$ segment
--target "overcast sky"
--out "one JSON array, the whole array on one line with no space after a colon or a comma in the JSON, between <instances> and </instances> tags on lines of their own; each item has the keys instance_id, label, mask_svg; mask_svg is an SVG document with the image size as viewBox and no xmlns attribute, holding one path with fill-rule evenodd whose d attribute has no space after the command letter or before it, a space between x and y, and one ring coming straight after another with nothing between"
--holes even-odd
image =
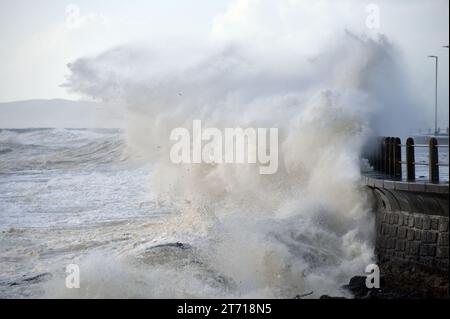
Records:
<instances>
[{"instance_id":1,"label":"overcast sky","mask_svg":"<svg viewBox=\"0 0 450 319\"><path fill-rule=\"evenodd\" d=\"M411 79L420 90L425 101L431 96L432 103L434 74L433 62L426 56L433 53L441 57L439 97L443 110L441 114L448 116L448 50L441 47L448 44L449 0L411 0L371 1L351 0L333 1L301 0L287 0L289 13L279 10L281 1L267 0L134 0L126 2L119 0L80 0L72 2L57 0L0 0L0 37L1 41L0 58L0 102L41 98L79 98L60 87L68 73L66 64L80 57L95 55L117 45L132 43L157 43L171 38L190 39L205 39L225 37L238 37L242 34L254 35L260 32L276 32L285 28L303 28L309 24L312 37L333 25L343 26L357 32L378 33L384 34L399 47L404 57ZM380 27L368 30L366 23L367 15L365 11L369 3L375 3L380 9ZM279 29L274 29L272 22L276 18ZM332 15L326 14L321 18L321 12L332 11ZM304 20L297 26L295 20Z\"/></svg>"}]
</instances>

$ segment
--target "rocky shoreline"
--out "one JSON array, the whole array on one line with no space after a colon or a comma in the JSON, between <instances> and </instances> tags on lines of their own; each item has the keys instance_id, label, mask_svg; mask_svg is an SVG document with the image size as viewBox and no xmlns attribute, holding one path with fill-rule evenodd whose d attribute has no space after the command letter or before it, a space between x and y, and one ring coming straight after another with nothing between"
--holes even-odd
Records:
<instances>
[{"instance_id":1,"label":"rocky shoreline","mask_svg":"<svg viewBox=\"0 0 450 319\"><path fill-rule=\"evenodd\" d=\"M449 299L449 282L448 273L435 274L425 273L414 269L410 270L406 270L401 272L385 269L384 275L380 277L380 289L375 288L371 289L367 288L365 282L367 277L363 276L356 276L352 277L347 285L342 287L351 292L355 299ZM345 299L347 298L324 295L319 299Z\"/></svg>"}]
</instances>

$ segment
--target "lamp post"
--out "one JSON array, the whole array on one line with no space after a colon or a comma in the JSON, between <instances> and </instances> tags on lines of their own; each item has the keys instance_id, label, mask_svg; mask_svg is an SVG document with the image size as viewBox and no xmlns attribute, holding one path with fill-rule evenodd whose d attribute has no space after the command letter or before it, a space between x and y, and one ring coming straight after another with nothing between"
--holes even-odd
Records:
<instances>
[{"instance_id":1,"label":"lamp post","mask_svg":"<svg viewBox=\"0 0 450 319\"><path fill-rule=\"evenodd\" d=\"M448 122L447 125L447 129L446 132L448 136L449 133ZM447 45L445 46L442 47L445 48L449 49L449 45Z\"/></svg>"},{"instance_id":2,"label":"lamp post","mask_svg":"<svg viewBox=\"0 0 450 319\"><path fill-rule=\"evenodd\" d=\"M434 135L437 135L438 133L437 120L437 111L438 99L437 95L438 87L438 56L432 55L431 55L427 57L431 58L435 59L435 124Z\"/></svg>"}]
</instances>

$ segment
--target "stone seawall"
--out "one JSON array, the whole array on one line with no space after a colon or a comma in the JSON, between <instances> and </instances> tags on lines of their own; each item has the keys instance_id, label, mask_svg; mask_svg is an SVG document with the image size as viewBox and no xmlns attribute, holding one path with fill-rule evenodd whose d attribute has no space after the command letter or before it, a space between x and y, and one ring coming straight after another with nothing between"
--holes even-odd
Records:
<instances>
[{"instance_id":1,"label":"stone seawall","mask_svg":"<svg viewBox=\"0 0 450 319\"><path fill-rule=\"evenodd\" d=\"M393 262L418 266L444 271L448 271L449 263L449 242L448 223L449 221L447 217L432 217L420 214L415 214L400 212L383 212L379 219L381 219L377 227L377 239L376 252L381 262Z\"/></svg>"},{"instance_id":2,"label":"stone seawall","mask_svg":"<svg viewBox=\"0 0 450 319\"><path fill-rule=\"evenodd\" d=\"M375 249L379 264L403 271L413 269L432 274L440 273L448 275L449 259L449 217L448 194L404 191L380 188L372 188L376 201L376 240Z\"/></svg>"}]
</instances>

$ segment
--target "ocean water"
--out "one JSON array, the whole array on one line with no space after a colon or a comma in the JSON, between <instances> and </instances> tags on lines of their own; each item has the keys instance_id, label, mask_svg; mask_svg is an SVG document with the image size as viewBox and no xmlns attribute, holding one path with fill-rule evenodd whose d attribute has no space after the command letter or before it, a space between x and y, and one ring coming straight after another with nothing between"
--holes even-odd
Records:
<instances>
[{"instance_id":1,"label":"ocean water","mask_svg":"<svg viewBox=\"0 0 450 319\"><path fill-rule=\"evenodd\" d=\"M299 197L301 205L284 194L285 206L277 209L269 208L263 212L258 205L254 210L242 204L214 207L208 204L200 205L187 199L168 201L153 189L156 166L146 158L130 155L124 132L119 130L43 129L0 130L0 298L165 298L256 297L291 298L298 294L313 292L311 298L326 294L349 296L340 287L352 276L363 272L365 267L372 259L370 215L360 207L343 215L333 208ZM66 268L70 263L80 266L80 289L70 289L65 286ZM360 226L360 218L364 218L367 230Z\"/></svg>"}]
</instances>

